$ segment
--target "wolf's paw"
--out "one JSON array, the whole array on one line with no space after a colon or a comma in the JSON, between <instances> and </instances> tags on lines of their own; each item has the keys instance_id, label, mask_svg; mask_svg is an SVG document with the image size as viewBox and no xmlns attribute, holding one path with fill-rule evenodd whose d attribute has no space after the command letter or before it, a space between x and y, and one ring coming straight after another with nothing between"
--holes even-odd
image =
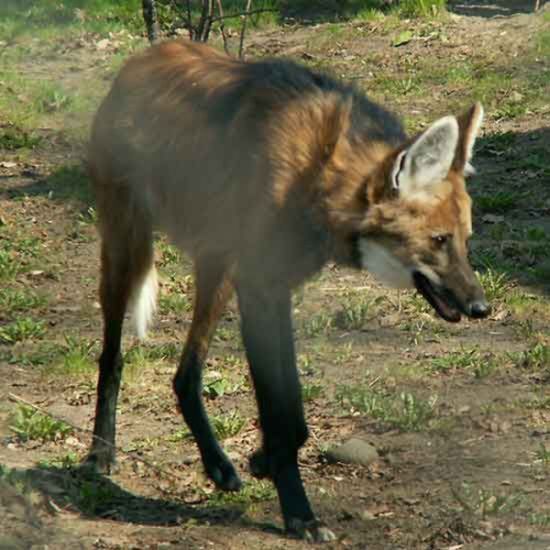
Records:
<instances>
[{"instance_id":1,"label":"wolf's paw","mask_svg":"<svg viewBox=\"0 0 550 550\"><path fill-rule=\"evenodd\" d=\"M215 484L217 488L226 491L236 491L240 490L242 486L242 482L230 460L225 456L219 456L204 462L205 469L208 476Z\"/></svg>"},{"instance_id":2,"label":"wolf's paw","mask_svg":"<svg viewBox=\"0 0 550 550\"><path fill-rule=\"evenodd\" d=\"M332 531L330 530L318 520L316 519L305 521L298 518L292 518L286 522L286 530L291 534L312 543L322 543L335 541L336 537Z\"/></svg>"}]
</instances>

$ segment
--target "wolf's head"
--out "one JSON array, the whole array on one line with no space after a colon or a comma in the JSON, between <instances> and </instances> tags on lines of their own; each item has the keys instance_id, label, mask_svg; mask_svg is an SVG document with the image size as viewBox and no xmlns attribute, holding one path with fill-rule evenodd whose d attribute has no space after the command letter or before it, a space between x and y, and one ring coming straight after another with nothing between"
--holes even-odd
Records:
<instances>
[{"instance_id":1,"label":"wolf's head","mask_svg":"<svg viewBox=\"0 0 550 550\"><path fill-rule=\"evenodd\" d=\"M468 260L468 240L472 233L471 200L466 190L464 179L473 169L470 164L474 142L483 117L483 108L477 104L460 117L449 116L439 119L421 134L401 148L386 156L377 173L378 192L371 192L367 215L358 234L357 242L361 264L383 282L398 288L415 287L432 306L441 317L450 322L459 321L462 313L472 318L483 318L489 314L490 308L479 282Z\"/></svg>"}]
</instances>

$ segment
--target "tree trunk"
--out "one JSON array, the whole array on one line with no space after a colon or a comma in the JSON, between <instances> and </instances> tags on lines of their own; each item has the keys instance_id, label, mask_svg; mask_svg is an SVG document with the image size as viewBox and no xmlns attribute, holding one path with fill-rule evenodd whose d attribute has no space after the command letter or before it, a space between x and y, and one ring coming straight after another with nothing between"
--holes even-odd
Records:
<instances>
[{"instance_id":1,"label":"tree trunk","mask_svg":"<svg viewBox=\"0 0 550 550\"><path fill-rule=\"evenodd\" d=\"M148 38L151 44L157 41L159 36L159 28L156 9L155 0L142 0L142 6L143 16L145 23L147 31Z\"/></svg>"}]
</instances>

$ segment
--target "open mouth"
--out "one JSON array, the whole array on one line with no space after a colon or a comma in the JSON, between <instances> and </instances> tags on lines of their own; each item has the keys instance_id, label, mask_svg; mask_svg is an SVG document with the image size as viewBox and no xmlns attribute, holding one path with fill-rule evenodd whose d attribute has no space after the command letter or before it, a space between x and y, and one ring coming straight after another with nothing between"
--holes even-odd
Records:
<instances>
[{"instance_id":1,"label":"open mouth","mask_svg":"<svg viewBox=\"0 0 550 550\"><path fill-rule=\"evenodd\" d=\"M461 318L461 313L456 305L456 301L450 293L433 285L431 281L426 276L416 270L413 274L413 280L416 288L434 309L443 319L449 322L458 322Z\"/></svg>"}]
</instances>

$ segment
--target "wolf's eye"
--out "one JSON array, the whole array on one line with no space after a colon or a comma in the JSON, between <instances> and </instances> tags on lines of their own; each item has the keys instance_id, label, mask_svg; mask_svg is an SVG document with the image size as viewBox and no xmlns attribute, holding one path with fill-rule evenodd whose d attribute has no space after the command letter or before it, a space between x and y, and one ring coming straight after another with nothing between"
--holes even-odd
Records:
<instances>
[{"instance_id":1,"label":"wolf's eye","mask_svg":"<svg viewBox=\"0 0 550 550\"><path fill-rule=\"evenodd\" d=\"M441 247L446 244L451 237L451 235L447 234L441 234L437 235L434 235L432 238L433 242L439 247Z\"/></svg>"}]
</instances>

